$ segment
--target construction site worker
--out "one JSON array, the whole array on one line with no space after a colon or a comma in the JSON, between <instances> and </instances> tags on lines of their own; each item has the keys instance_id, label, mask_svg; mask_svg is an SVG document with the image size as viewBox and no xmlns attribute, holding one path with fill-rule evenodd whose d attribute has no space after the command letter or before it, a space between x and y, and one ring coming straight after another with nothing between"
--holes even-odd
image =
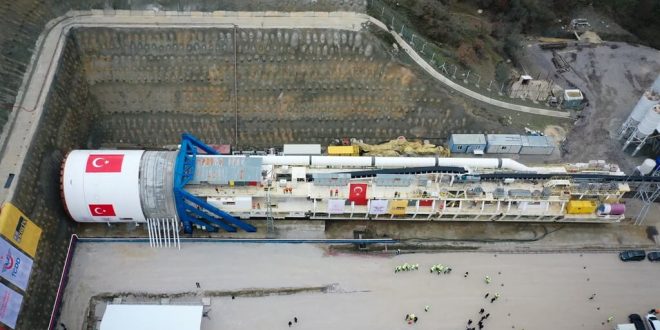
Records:
<instances>
[{"instance_id":1,"label":"construction site worker","mask_svg":"<svg viewBox=\"0 0 660 330\"><path fill-rule=\"evenodd\" d=\"M501 296L500 295L499 293L495 293L494 298L497 299Z\"/></svg>"},{"instance_id":2,"label":"construction site worker","mask_svg":"<svg viewBox=\"0 0 660 330\"><path fill-rule=\"evenodd\" d=\"M609 316L607 320L607 323L610 323L614 318L614 316Z\"/></svg>"},{"instance_id":3,"label":"construction site worker","mask_svg":"<svg viewBox=\"0 0 660 330\"><path fill-rule=\"evenodd\" d=\"M486 284L488 284L492 281L491 280L490 276L485 276L485 280Z\"/></svg>"},{"instance_id":4,"label":"construction site worker","mask_svg":"<svg viewBox=\"0 0 660 330\"><path fill-rule=\"evenodd\" d=\"M426 313L427 311L428 313L428 311L430 308L429 304L428 306L427 304L424 309Z\"/></svg>"}]
</instances>

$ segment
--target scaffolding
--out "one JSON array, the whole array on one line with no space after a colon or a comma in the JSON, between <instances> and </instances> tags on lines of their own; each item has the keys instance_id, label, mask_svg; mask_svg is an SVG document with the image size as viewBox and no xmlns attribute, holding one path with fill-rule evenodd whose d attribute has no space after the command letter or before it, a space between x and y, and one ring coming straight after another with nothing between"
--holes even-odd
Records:
<instances>
[{"instance_id":1,"label":"scaffolding","mask_svg":"<svg viewBox=\"0 0 660 330\"><path fill-rule=\"evenodd\" d=\"M646 181L641 183L634 197L642 201L643 205L635 219L635 225L642 225L649 211L651 206L660 195L660 182L654 182ZM660 177L660 166L648 176L655 177Z\"/></svg>"},{"instance_id":2,"label":"scaffolding","mask_svg":"<svg viewBox=\"0 0 660 330\"><path fill-rule=\"evenodd\" d=\"M271 188L272 185L270 180L268 180L267 185L267 192L266 197L267 209L266 213L267 219L266 217L267 227L267 238L273 238L275 237L275 233L274 220L272 213L271 194Z\"/></svg>"}]
</instances>

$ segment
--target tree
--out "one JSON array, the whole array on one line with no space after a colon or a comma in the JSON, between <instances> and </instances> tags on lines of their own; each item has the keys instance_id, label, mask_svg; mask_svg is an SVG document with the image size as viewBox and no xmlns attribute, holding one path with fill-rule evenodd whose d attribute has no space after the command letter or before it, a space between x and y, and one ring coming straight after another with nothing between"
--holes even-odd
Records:
<instances>
[{"instance_id":1,"label":"tree","mask_svg":"<svg viewBox=\"0 0 660 330\"><path fill-rule=\"evenodd\" d=\"M469 66L477 62L477 56L475 52L474 47L468 43L461 43L457 51L457 56L460 63L464 66Z\"/></svg>"}]
</instances>

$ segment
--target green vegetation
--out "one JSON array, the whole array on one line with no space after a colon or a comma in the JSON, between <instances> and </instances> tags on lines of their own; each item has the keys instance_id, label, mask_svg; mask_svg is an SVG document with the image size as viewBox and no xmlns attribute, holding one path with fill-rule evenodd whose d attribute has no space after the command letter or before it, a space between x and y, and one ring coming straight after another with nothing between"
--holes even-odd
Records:
<instances>
[{"instance_id":1,"label":"green vegetation","mask_svg":"<svg viewBox=\"0 0 660 330\"><path fill-rule=\"evenodd\" d=\"M640 42L660 49L660 39L656 36L660 31L660 0L471 0L380 0L387 6L398 13L406 26L410 26L439 46L444 57L468 69L478 71L484 80L495 79L500 82L512 68L510 65L519 65L522 47L521 42L523 35L529 35L551 37L573 37L560 27L567 24L579 10L592 6L596 11L609 17L638 37ZM630 40L630 36L626 38L619 36L618 40Z\"/></svg>"}]
</instances>

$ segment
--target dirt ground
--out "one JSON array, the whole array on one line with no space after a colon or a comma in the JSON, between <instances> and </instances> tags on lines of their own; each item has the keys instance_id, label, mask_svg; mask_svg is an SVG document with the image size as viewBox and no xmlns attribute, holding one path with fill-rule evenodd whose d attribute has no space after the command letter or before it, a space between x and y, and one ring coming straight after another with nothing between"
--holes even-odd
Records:
<instances>
[{"instance_id":1,"label":"dirt ground","mask_svg":"<svg viewBox=\"0 0 660 330\"><path fill-rule=\"evenodd\" d=\"M589 100L589 105L580 114L581 118L576 121L574 127L568 132L562 159L568 162L580 162L596 159L604 159L618 163L628 173L643 160L646 156L630 157L632 149L625 153L621 151L622 144L615 140L616 131L627 117L642 94L649 87L660 72L660 51L646 47L617 42L607 42L593 48L570 47L559 52L572 67L569 72L553 74L556 70L551 62L552 52L541 50L535 43L526 48L525 62L536 71L549 72L551 78L561 85L578 87Z\"/></svg>"},{"instance_id":2,"label":"dirt ground","mask_svg":"<svg viewBox=\"0 0 660 330\"><path fill-rule=\"evenodd\" d=\"M613 19L599 13L592 7L588 7L586 8L581 8L573 13L572 17L579 18L583 18L587 19L590 25L590 30L603 35L609 35L613 36L634 38L634 36L629 32L616 23Z\"/></svg>"},{"instance_id":3,"label":"dirt ground","mask_svg":"<svg viewBox=\"0 0 660 330\"><path fill-rule=\"evenodd\" d=\"M484 308L489 317L484 323L486 329L612 329L615 323L625 323L628 314L644 312L657 305L657 292L647 286L657 280L660 265L647 262L621 263L615 253L593 254L498 254L476 253L363 254L329 253L327 246L280 244L201 243L185 245L182 250L166 249L151 249L142 244L118 243L81 243L77 249L60 321L70 329L81 329L81 324L91 297L101 293L115 293L119 296L135 293L179 293L190 298L189 304L201 304L202 297L214 296L202 324L202 329L285 329L289 320L296 316L300 321L293 327L304 329L463 329L470 318L476 323L480 318L479 309ZM241 293L256 290L286 289L287 293L247 297ZM430 266L440 263L452 268L452 273L438 275L429 273ZM395 267L404 263L419 264L419 270L394 273ZM409 325L404 321L405 315L414 312L419 318L417 324ZM306 292L290 288L319 288L328 288L318 292ZM498 292L501 297L492 303L484 297L487 292L491 298ZM490 285L485 282L485 275L492 278ZM605 322L609 316L615 317L612 323ZM199 282L202 288L196 289L195 282Z\"/></svg>"}]
</instances>

